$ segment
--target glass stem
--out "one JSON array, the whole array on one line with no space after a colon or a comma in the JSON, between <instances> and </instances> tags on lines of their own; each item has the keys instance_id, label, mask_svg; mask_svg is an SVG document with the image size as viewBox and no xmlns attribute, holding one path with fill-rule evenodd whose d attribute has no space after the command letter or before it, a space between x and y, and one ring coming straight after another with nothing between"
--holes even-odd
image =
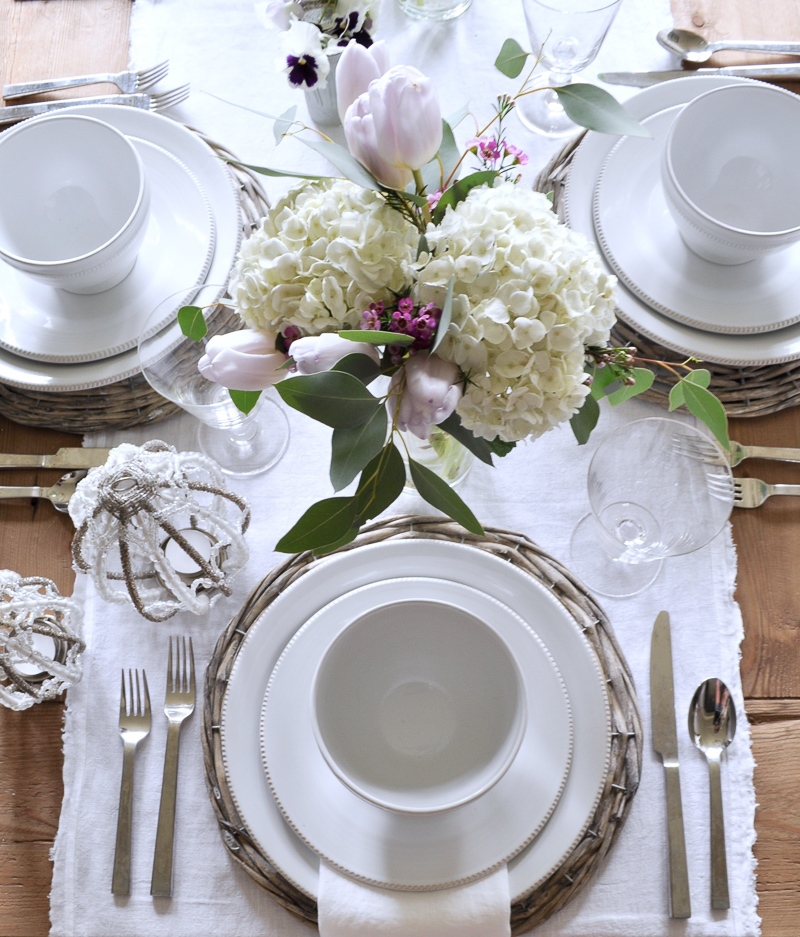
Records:
<instances>
[{"instance_id":1,"label":"glass stem","mask_svg":"<svg viewBox=\"0 0 800 937\"><path fill-rule=\"evenodd\" d=\"M248 442L254 438L258 431L258 426L255 420L251 418L248 418L243 420L239 426L230 428L230 437L237 442Z\"/></svg>"}]
</instances>

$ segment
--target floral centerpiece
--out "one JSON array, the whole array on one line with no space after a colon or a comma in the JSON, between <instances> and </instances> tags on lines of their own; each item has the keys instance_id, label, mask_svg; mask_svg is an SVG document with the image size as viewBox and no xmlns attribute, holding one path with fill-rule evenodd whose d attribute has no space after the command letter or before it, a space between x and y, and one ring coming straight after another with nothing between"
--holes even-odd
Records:
<instances>
[{"instance_id":1,"label":"floral centerpiece","mask_svg":"<svg viewBox=\"0 0 800 937\"><path fill-rule=\"evenodd\" d=\"M502 95L493 118L461 152L454 144L451 122L443 122L431 80L410 66L387 67L385 51L350 41L339 64L337 94L349 151L326 140L308 141L340 170L345 178L307 177L276 204L240 250L228 292L254 339L212 338L201 366L206 376L227 385L240 408L251 407L260 389L274 384L285 403L333 428L330 479L338 494L312 505L277 545L277 550L327 552L355 538L361 525L391 505L409 478L423 498L473 532L483 532L480 523L448 483L414 457L402 434L426 438L432 431L452 437L485 462L507 455L521 440L534 439L567 420L584 443L597 420L600 398L615 404L650 387L654 373L636 362L634 348L610 348L615 283L586 239L557 221L548 197L518 184L524 154L506 140L504 122L515 100ZM672 405L685 404L727 439L724 409L708 390L708 371L650 361L675 373ZM593 108L584 111L611 132L643 132L614 101ZM458 178L468 158L478 160L472 172ZM194 314L189 307L180 312L189 326ZM294 115L280 118L288 128Z\"/></svg>"}]
</instances>

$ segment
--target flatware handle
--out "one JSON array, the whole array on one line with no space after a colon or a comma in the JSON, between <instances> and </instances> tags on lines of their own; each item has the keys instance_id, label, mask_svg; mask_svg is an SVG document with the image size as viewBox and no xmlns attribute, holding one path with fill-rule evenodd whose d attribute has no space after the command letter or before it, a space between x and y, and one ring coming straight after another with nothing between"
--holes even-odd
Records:
<instances>
[{"instance_id":1,"label":"flatware handle","mask_svg":"<svg viewBox=\"0 0 800 937\"><path fill-rule=\"evenodd\" d=\"M14 105L6 107L0 107L0 124L9 123L44 114L70 107L94 104L110 104L136 106L142 108L147 108L148 96L140 94L114 94L106 96L79 98Z\"/></svg>"},{"instance_id":2,"label":"flatware handle","mask_svg":"<svg viewBox=\"0 0 800 937\"><path fill-rule=\"evenodd\" d=\"M172 874L176 799L180 728L180 723L170 723L168 729L163 778L151 886L151 895L159 897L172 897Z\"/></svg>"},{"instance_id":3,"label":"flatware handle","mask_svg":"<svg viewBox=\"0 0 800 937\"><path fill-rule=\"evenodd\" d=\"M767 40L763 41L735 40L726 40L712 43L715 49L719 49L754 52L764 52L778 54L800 55L800 42L790 41Z\"/></svg>"},{"instance_id":4,"label":"flatware handle","mask_svg":"<svg viewBox=\"0 0 800 937\"><path fill-rule=\"evenodd\" d=\"M117 830L111 892L116 895L131 895L131 862L133 777L135 746L129 743L124 743L123 766L120 793Z\"/></svg>"},{"instance_id":5,"label":"flatware handle","mask_svg":"<svg viewBox=\"0 0 800 937\"><path fill-rule=\"evenodd\" d=\"M38 498L45 496L41 487L36 486L30 487L12 486L0 487L0 499Z\"/></svg>"},{"instance_id":6,"label":"flatware handle","mask_svg":"<svg viewBox=\"0 0 800 937\"><path fill-rule=\"evenodd\" d=\"M720 761L714 758L708 758L710 790L710 845L711 867L711 908L723 910L730 908L724 823L721 783Z\"/></svg>"},{"instance_id":7,"label":"flatware handle","mask_svg":"<svg viewBox=\"0 0 800 937\"><path fill-rule=\"evenodd\" d=\"M106 74L91 75L70 77L8 84L3 87L3 98L7 100L27 95L72 88L102 83L114 83L116 75Z\"/></svg>"},{"instance_id":8,"label":"flatware handle","mask_svg":"<svg viewBox=\"0 0 800 937\"><path fill-rule=\"evenodd\" d=\"M756 458L794 462L800 462L800 449L795 448L775 447L747 446L743 446L742 449L748 458Z\"/></svg>"},{"instance_id":9,"label":"flatware handle","mask_svg":"<svg viewBox=\"0 0 800 937\"><path fill-rule=\"evenodd\" d=\"M665 766L670 880L670 906L672 918L684 919L691 917L691 911L681 794L678 764Z\"/></svg>"},{"instance_id":10,"label":"flatware handle","mask_svg":"<svg viewBox=\"0 0 800 937\"><path fill-rule=\"evenodd\" d=\"M781 484L769 485L770 495L775 495L800 496L800 485Z\"/></svg>"}]
</instances>

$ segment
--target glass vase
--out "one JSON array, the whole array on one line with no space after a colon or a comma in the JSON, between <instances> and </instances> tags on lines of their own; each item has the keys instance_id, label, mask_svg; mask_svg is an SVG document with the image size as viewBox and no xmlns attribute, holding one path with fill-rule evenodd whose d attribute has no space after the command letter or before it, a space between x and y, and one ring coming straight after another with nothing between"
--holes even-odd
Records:
<instances>
[{"instance_id":1,"label":"glass vase","mask_svg":"<svg viewBox=\"0 0 800 937\"><path fill-rule=\"evenodd\" d=\"M398 5L403 12L411 18L423 20L443 21L453 19L461 15L470 7L472 0L397 0Z\"/></svg>"},{"instance_id":2,"label":"glass vase","mask_svg":"<svg viewBox=\"0 0 800 937\"><path fill-rule=\"evenodd\" d=\"M452 436L439 428L433 427L427 438L422 439L407 431L401 433L409 457L432 471L454 488L458 486L466 477L472 465L474 455ZM406 490L413 491L415 487L411 480L409 471L407 473ZM401 451L406 459L406 452L402 446Z\"/></svg>"}]
</instances>

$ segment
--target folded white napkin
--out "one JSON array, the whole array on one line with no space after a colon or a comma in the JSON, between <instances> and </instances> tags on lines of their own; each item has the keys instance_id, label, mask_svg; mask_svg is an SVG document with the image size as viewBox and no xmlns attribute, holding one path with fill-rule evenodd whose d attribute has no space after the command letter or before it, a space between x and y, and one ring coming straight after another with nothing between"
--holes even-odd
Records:
<instances>
[{"instance_id":1,"label":"folded white napkin","mask_svg":"<svg viewBox=\"0 0 800 937\"><path fill-rule=\"evenodd\" d=\"M325 862L320 862L318 908L320 937L510 937L510 899L507 868L505 864L489 876L460 887L428 892L408 892L394 891L361 883L339 873Z\"/></svg>"}]
</instances>

